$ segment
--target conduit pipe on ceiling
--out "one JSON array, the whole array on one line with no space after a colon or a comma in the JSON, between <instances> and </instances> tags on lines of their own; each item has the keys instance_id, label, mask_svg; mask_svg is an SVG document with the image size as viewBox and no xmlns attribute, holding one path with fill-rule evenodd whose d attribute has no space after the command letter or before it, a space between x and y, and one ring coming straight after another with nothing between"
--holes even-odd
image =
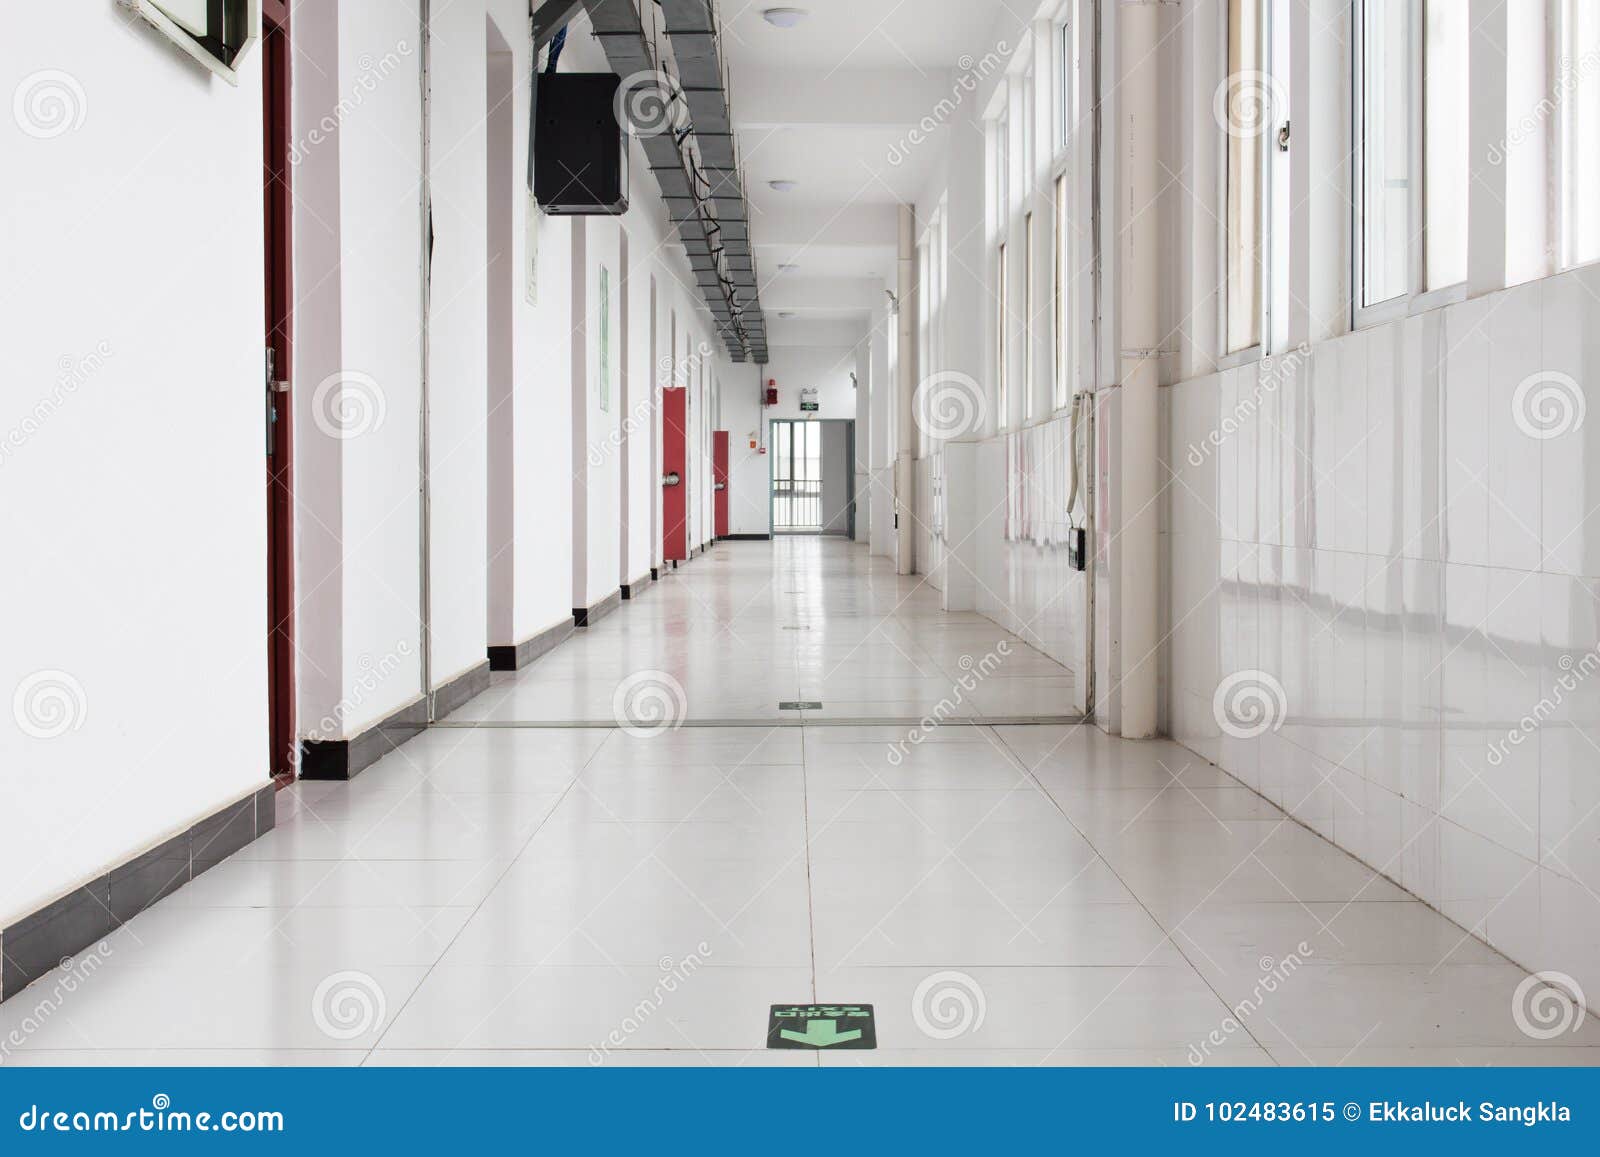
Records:
<instances>
[{"instance_id":1,"label":"conduit pipe on ceiling","mask_svg":"<svg viewBox=\"0 0 1600 1157\"><path fill-rule=\"evenodd\" d=\"M1159 265L1159 219L1154 207L1160 185L1159 128L1160 73L1159 64L1161 4L1125 3L1118 6L1123 150L1121 160L1120 376L1121 526L1121 734L1128 738L1151 738L1157 731L1158 566L1159 560L1157 493L1158 483Z\"/></svg>"},{"instance_id":2,"label":"conduit pipe on ceiling","mask_svg":"<svg viewBox=\"0 0 1600 1157\"><path fill-rule=\"evenodd\" d=\"M896 368L897 440L895 464L896 543L896 574L914 574L914 457L917 437L914 398L917 380L916 351L917 288L915 214L914 205L901 204L898 213L898 244L896 326Z\"/></svg>"}]
</instances>

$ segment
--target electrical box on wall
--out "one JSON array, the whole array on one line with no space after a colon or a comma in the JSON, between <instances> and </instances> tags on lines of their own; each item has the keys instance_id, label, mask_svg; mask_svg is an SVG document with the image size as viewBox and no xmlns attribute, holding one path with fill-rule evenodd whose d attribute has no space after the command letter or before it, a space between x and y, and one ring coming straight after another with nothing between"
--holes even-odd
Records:
<instances>
[{"instance_id":1,"label":"electrical box on wall","mask_svg":"<svg viewBox=\"0 0 1600 1157\"><path fill-rule=\"evenodd\" d=\"M765 393L765 404L768 406L774 406L778 404L778 392L775 379L769 379L766 386Z\"/></svg>"},{"instance_id":2,"label":"electrical box on wall","mask_svg":"<svg viewBox=\"0 0 1600 1157\"><path fill-rule=\"evenodd\" d=\"M538 77L534 170L534 195L543 211L553 215L619 215L627 211L627 138L616 115L616 97L621 78L612 73L541 73Z\"/></svg>"},{"instance_id":3,"label":"electrical box on wall","mask_svg":"<svg viewBox=\"0 0 1600 1157\"><path fill-rule=\"evenodd\" d=\"M1073 570L1081 572L1086 570L1087 559L1086 554L1086 528L1070 528L1068 535L1068 550L1069 564Z\"/></svg>"}]
</instances>

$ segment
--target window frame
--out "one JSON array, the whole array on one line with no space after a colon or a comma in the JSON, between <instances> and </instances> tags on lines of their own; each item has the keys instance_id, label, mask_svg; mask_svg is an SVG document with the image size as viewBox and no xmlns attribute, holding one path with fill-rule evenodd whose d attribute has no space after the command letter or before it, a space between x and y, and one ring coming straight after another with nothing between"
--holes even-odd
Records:
<instances>
[{"instance_id":1,"label":"window frame","mask_svg":"<svg viewBox=\"0 0 1600 1157\"><path fill-rule=\"evenodd\" d=\"M1578 0L1550 0L1546 13L1546 60L1545 95L1555 103L1556 113L1550 120L1547 144L1551 235L1549 247L1551 272L1557 273L1582 267L1600 261L1600 245L1588 256L1576 256L1574 241L1575 221L1574 208L1582 196L1571 176L1574 140L1583 130L1576 91L1561 95L1560 86L1566 85L1568 72L1582 73L1583 62L1575 46L1568 56L1569 41L1574 39L1569 24ZM1600 123L1588 127L1591 139L1600 133ZM1600 84L1600 76L1589 76L1589 82Z\"/></svg>"},{"instance_id":2,"label":"window frame","mask_svg":"<svg viewBox=\"0 0 1600 1157\"><path fill-rule=\"evenodd\" d=\"M1251 138L1228 132L1225 124L1219 126L1221 133L1220 184L1222 214L1221 223L1220 365L1229 366L1257 360L1266 354L1272 326L1271 316L1273 248L1271 241L1272 190L1274 167L1271 149L1280 119L1274 109L1267 124ZM1232 192L1233 153L1236 143L1241 149L1254 147L1259 173L1253 219L1256 223L1255 256L1258 301L1254 305L1254 339L1236 347L1232 343L1235 281L1232 275L1233 221ZM1259 48L1258 73L1272 77L1272 11L1276 6L1267 0L1232 0L1223 6L1221 25L1221 55L1224 86L1233 74L1231 54L1234 5L1252 4L1257 12Z\"/></svg>"}]
</instances>

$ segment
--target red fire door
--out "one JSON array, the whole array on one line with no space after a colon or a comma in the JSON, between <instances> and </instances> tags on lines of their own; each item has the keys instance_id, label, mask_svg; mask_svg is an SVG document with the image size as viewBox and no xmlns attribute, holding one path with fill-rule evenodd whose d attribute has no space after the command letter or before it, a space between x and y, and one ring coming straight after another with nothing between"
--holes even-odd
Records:
<instances>
[{"instance_id":1,"label":"red fire door","mask_svg":"<svg viewBox=\"0 0 1600 1157\"><path fill-rule=\"evenodd\" d=\"M662 391L663 439L663 475L661 481L663 492L663 558L669 562L688 560L687 451L687 390L683 388L667 388Z\"/></svg>"},{"instance_id":2,"label":"red fire door","mask_svg":"<svg viewBox=\"0 0 1600 1157\"><path fill-rule=\"evenodd\" d=\"M725 538L729 532L729 435L727 431L713 431L714 520L714 533L717 538Z\"/></svg>"}]
</instances>

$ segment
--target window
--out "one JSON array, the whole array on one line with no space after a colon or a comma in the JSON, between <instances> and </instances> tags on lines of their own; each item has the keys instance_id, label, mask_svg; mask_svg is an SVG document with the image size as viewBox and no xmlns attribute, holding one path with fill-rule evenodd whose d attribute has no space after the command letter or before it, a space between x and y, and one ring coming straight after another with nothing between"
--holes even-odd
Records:
<instances>
[{"instance_id":1,"label":"window","mask_svg":"<svg viewBox=\"0 0 1600 1157\"><path fill-rule=\"evenodd\" d=\"M1227 138L1227 190L1226 347L1230 354L1262 343L1264 268L1264 181L1266 140L1275 118L1270 84L1267 80L1263 0L1230 0L1228 20L1227 75L1220 105Z\"/></svg>"},{"instance_id":2,"label":"window","mask_svg":"<svg viewBox=\"0 0 1600 1157\"><path fill-rule=\"evenodd\" d=\"M1008 269L1006 244L1003 240L998 246L996 274L996 393L997 425L1003 429L1008 425L1008 391L1007 387L1008 365L1007 337L1008 333Z\"/></svg>"},{"instance_id":3,"label":"window","mask_svg":"<svg viewBox=\"0 0 1600 1157\"><path fill-rule=\"evenodd\" d=\"M1032 420L1034 412L1034 268L1034 213L1028 212L1024 219L1024 259L1023 264L1024 298L1022 384L1024 415L1024 421Z\"/></svg>"},{"instance_id":4,"label":"window","mask_svg":"<svg viewBox=\"0 0 1600 1157\"><path fill-rule=\"evenodd\" d=\"M1424 288L1434 289L1462 282L1467 276L1468 139L1467 135L1469 6L1458 0L1425 0L1423 104L1424 114Z\"/></svg>"},{"instance_id":5,"label":"window","mask_svg":"<svg viewBox=\"0 0 1600 1157\"><path fill-rule=\"evenodd\" d=\"M1557 137L1558 160L1557 189L1560 225L1559 250L1562 266L1571 266L1600 259L1600 6L1590 0L1557 0L1555 18L1556 53L1553 99L1558 110Z\"/></svg>"},{"instance_id":6,"label":"window","mask_svg":"<svg viewBox=\"0 0 1600 1157\"><path fill-rule=\"evenodd\" d=\"M1057 79L1055 108L1057 119L1056 148L1063 149L1069 144L1072 128L1073 88L1076 73L1074 68L1075 58L1073 39L1073 25L1069 22L1057 25L1055 38L1056 44L1055 74Z\"/></svg>"},{"instance_id":7,"label":"window","mask_svg":"<svg viewBox=\"0 0 1600 1157\"><path fill-rule=\"evenodd\" d=\"M1054 199L1053 294L1054 382L1054 404L1057 409L1065 406L1071 397L1072 373L1070 364L1069 325L1069 289L1068 184L1067 177L1064 172L1055 179Z\"/></svg>"},{"instance_id":8,"label":"window","mask_svg":"<svg viewBox=\"0 0 1600 1157\"><path fill-rule=\"evenodd\" d=\"M1408 0L1362 0L1357 7L1360 68L1359 87L1358 211L1360 236L1357 281L1358 305L1368 307L1410 293L1412 169L1412 3Z\"/></svg>"}]
</instances>

